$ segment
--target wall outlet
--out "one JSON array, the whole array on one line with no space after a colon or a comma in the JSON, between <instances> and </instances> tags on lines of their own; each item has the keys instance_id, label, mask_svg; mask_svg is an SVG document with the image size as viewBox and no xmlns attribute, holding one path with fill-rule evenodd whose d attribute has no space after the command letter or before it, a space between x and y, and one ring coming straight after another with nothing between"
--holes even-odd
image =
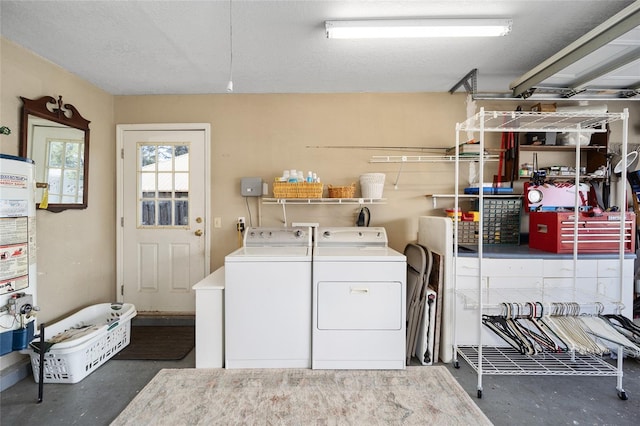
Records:
<instances>
[{"instance_id":1,"label":"wall outlet","mask_svg":"<svg viewBox=\"0 0 640 426\"><path fill-rule=\"evenodd\" d=\"M238 218L237 222L240 223L245 224L245 217L238 217Z\"/></svg>"}]
</instances>

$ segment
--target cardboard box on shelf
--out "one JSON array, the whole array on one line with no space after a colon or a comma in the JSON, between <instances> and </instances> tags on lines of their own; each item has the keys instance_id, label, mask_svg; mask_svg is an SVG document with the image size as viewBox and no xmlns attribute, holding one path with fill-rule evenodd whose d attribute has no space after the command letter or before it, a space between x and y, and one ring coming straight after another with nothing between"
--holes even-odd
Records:
<instances>
[{"instance_id":1,"label":"cardboard box on shelf","mask_svg":"<svg viewBox=\"0 0 640 426\"><path fill-rule=\"evenodd\" d=\"M556 110L556 105L555 103L551 104L546 104L538 103L534 105L533 105L530 110L536 112L555 112Z\"/></svg>"}]
</instances>

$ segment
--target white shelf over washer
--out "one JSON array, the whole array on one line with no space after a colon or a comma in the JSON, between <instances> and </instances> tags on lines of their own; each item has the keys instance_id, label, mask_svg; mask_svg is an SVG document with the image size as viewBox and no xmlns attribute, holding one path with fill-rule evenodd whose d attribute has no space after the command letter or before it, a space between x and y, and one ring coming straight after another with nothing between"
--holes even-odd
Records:
<instances>
[{"instance_id":1,"label":"white shelf over washer","mask_svg":"<svg viewBox=\"0 0 640 426\"><path fill-rule=\"evenodd\" d=\"M382 199L362 198L288 198L284 199L276 198L262 198L262 204L287 204L291 205L318 204L385 204L387 199L381 198Z\"/></svg>"}]
</instances>

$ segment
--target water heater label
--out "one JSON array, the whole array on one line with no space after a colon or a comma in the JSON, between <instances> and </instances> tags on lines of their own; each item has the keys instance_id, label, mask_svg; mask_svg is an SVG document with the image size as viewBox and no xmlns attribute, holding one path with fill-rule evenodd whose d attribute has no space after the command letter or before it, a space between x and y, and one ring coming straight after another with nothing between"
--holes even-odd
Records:
<instances>
[{"instance_id":1,"label":"water heater label","mask_svg":"<svg viewBox=\"0 0 640 426\"><path fill-rule=\"evenodd\" d=\"M24 175L12 174L6 173L2 173L4 174L0 174L0 187L15 188L27 188L28 181L28 177Z\"/></svg>"}]
</instances>

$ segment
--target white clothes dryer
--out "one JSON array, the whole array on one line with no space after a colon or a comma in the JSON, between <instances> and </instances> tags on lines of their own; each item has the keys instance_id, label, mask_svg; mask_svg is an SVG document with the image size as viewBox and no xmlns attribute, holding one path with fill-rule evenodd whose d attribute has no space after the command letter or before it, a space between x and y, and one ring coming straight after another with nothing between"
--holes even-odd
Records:
<instances>
[{"instance_id":1,"label":"white clothes dryer","mask_svg":"<svg viewBox=\"0 0 640 426\"><path fill-rule=\"evenodd\" d=\"M225 257L225 368L311 368L311 263L312 241L310 229L305 227L287 228L249 228L245 231L244 246Z\"/></svg>"},{"instance_id":2,"label":"white clothes dryer","mask_svg":"<svg viewBox=\"0 0 640 426\"><path fill-rule=\"evenodd\" d=\"M406 256L388 247L386 230L381 227L343 227L327 228L319 227L316 233L313 257L312 369L405 369L406 329Z\"/></svg>"}]
</instances>

